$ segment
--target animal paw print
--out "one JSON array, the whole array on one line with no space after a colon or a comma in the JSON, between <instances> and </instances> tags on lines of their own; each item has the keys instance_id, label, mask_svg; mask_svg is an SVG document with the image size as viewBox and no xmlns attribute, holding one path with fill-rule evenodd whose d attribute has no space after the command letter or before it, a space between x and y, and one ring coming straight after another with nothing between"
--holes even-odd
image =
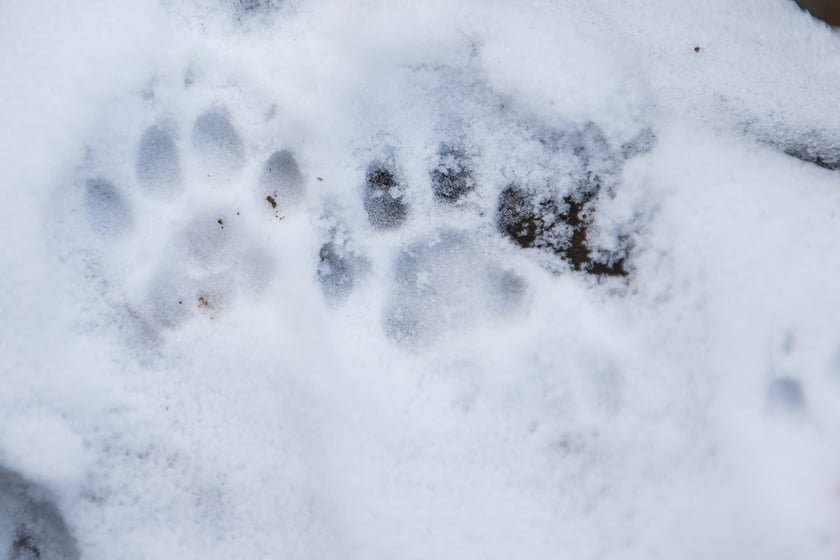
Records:
<instances>
[{"instance_id":1,"label":"animal paw print","mask_svg":"<svg viewBox=\"0 0 840 560\"><path fill-rule=\"evenodd\" d=\"M190 102L186 105L201 107L194 112L182 111L179 119L166 112L154 95L137 103L138 114L132 131L115 133L91 147L77 174L74 188L62 192L61 206L71 208L70 218L61 218L61 235L72 238L64 242L63 258L77 260L111 306L138 321L146 332L159 333L179 327L194 318L216 319L236 298L259 296L273 280L275 258L258 233L269 221L274 225L299 206L305 194L305 180L292 150L242 135L238 120L257 130L263 122L246 114L232 112L226 104L206 94L207 103ZM190 96L191 92L180 91L175 96Z\"/></svg>"},{"instance_id":2,"label":"animal paw print","mask_svg":"<svg viewBox=\"0 0 840 560\"><path fill-rule=\"evenodd\" d=\"M628 280L633 237L619 227L607 231L598 220L605 206L621 190L624 162L650 150L655 140L647 128L618 147L597 123L586 122L551 128L528 120L500 102L489 102L480 92L471 117L453 123L436 114L443 124L409 148L400 139L399 122L391 133L374 132L376 142L346 147L356 156L358 176L332 177L345 190L332 192L342 203L322 197L324 207L315 226L320 232L319 248L312 256L312 273L329 305L338 306L375 281L376 293L366 302L381 306L381 330L388 338L407 346L430 343L489 321L508 319L528 301L529 285L519 271L523 258L534 260L552 273ZM214 319L239 297L259 297L272 283L279 249L266 242L266 223L281 223L307 201L307 180L294 149L295 139L276 136L275 106L242 101L243 87L225 103L225 88L201 90L194 73L180 90L157 97L153 92L138 103L137 116L126 130L112 131L92 146L69 195L59 205L85 224L64 231L86 230L89 235L70 241L63 257L80 259L88 276L114 308L121 308L148 332L160 334L198 318ZM165 109L170 103L180 109L175 117Z\"/></svg>"},{"instance_id":3,"label":"animal paw print","mask_svg":"<svg viewBox=\"0 0 840 560\"><path fill-rule=\"evenodd\" d=\"M371 238L393 239L389 281L391 287L384 307L383 330L392 340L409 345L423 344L487 320L506 318L525 303L528 284L510 263L516 259L498 245L515 246L554 272L574 271L598 278L628 276L629 236L620 236L613 248L601 247L593 232L599 204L619 186L624 161L650 150L655 139L647 129L619 149L614 149L598 126L590 122L539 140L542 150L561 153L574 164L560 182L529 182L521 178L491 185L482 181L481 166L492 165L466 140L440 141L431 157L424 185L409 185L392 147L384 148L385 157L372 157L364 171L359 197ZM325 297L335 304L350 296L356 285L363 284L370 264L353 239L357 235L334 218L319 253L317 273ZM425 214L416 217L411 201L421 197L410 189L424 189L432 201ZM404 242L400 231L412 231Z\"/></svg>"}]
</instances>

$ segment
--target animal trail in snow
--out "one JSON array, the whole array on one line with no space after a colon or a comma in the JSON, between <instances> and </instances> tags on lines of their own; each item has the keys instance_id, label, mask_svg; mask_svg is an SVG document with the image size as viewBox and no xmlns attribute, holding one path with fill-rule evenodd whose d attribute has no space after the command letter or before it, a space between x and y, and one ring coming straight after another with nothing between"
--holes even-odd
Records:
<instances>
[{"instance_id":1,"label":"animal trail in snow","mask_svg":"<svg viewBox=\"0 0 840 560\"><path fill-rule=\"evenodd\" d=\"M271 139L273 109L268 120L243 132L236 122L247 118L217 99L197 109L190 122L156 110L137 133L132 168L100 169L86 181L86 210L90 226L105 240L137 239L167 216L165 239L158 254L152 255L144 288L127 299L126 308L151 331L176 329L196 317L219 318L243 294L255 297L270 286L282 256L278 245L254 236L267 217L274 218L278 236L283 236L283 220L289 215L301 215L311 229L322 227L322 240L311 258L311 272L328 304L335 306L347 301L374 274L384 274L391 286L380 300L382 333L400 344L431 343L447 333L467 332L475 325L506 317L525 301L527 283L487 241L487 234L515 242L526 258L532 258L555 273L578 272L596 277L629 275L630 244L623 238L609 248L600 247L596 233L599 206L620 188L623 161L649 151L656 140L647 128L619 149L612 147L603 130L593 122L550 129L522 127L521 118L509 109L485 115L503 122L487 139L468 128L438 133L426 143L434 148L427 162L411 161L395 134L358 158L361 179L334 177L344 188L355 192L369 231L341 204L333 205L329 198L314 199L299 158L306 148ZM539 174L532 174L527 161L487 160L486 153L504 153L508 135L519 136L538 161L559 162L554 170L545 162ZM108 263L131 244L98 246L101 274L108 275ZM187 100L203 86L194 77L178 95ZM513 181L487 180L500 172L514 175ZM369 244L388 244L388 251L370 253ZM426 167L423 175L408 173L420 163ZM490 201L493 210L482 209L483 201ZM113 277L106 285L124 281Z\"/></svg>"}]
</instances>

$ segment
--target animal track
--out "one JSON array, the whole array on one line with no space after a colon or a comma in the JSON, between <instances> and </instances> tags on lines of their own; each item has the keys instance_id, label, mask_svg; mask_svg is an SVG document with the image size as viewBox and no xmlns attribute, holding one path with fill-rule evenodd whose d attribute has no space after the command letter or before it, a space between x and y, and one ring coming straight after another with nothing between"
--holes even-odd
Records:
<instances>
[{"instance_id":1,"label":"animal track","mask_svg":"<svg viewBox=\"0 0 840 560\"><path fill-rule=\"evenodd\" d=\"M405 161L397 143L382 141L363 157L356 199L365 227L349 208L339 205L320 214L321 244L313 258L313 273L327 302L339 306L375 273L390 285L382 302L382 332L401 344L418 345L485 320L505 317L524 303L528 286L493 240L494 233L557 274L566 269L598 277L628 275L629 241L620 235L609 248L599 245L597 216L603 201L612 197L620 184L624 161L651 150L656 138L646 129L616 149L599 126L591 122L557 131L531 126L500 104L507 130L450 130L434 141L422 175L416 172L418 161ZM276 256L269 242L257 238L253 231L266 226L266 214L278 219L310 207L306 177L293 148L241 134L237 121L246 118L208 95L190 121L166 114L152 93L143 98L153 106L136 133L132 172L125 173L125 164L103 165L95 156L82 166L83 213L93 235L87 253L105 288L119 291L122 284L135 286L124 298L128 314L153 333L177 328L194 317L216 318L240 295L258 296L273 283ZM534 171L526 158L505 162L507 133L525 146L516 152L534 157ZM193 95L201 86L192 72L180 95ZM123 253L124 247L143 247L148 239L150 247L143 256ZM264 130L275 113L273 105L256 130ZM371 244L383 249L370 253Z\"/></svg>"},{"instance_id":2,"label":"animal track","mask_svg":"<svg viewBox=\"0 0 840 560\"><path fill-rule=\"evenodd\" d=\"M266 202L239 196L236 192L269 192L287 212L305 196L305 182L295 157L287 150L277 150L266 158L261 177L240 178L251 157L228 109L216 102L196 116L190 126L167 117L145 127L136 137L132 169L126 173L123 160L113 165L103 164L94 154L93 163L83 162L80 179L82 216L92 237L77 239L65 255L84 254L85 268L97 276L100 288L126 294L124 308L132 319L143 325L142 331L153 333L178 327L193 316L216 317L240 295L257 295L269 285L274 273L274 259L266 244L258 242L252 230L265 220L262 210ZM179 130L189 130L187 146L180 142ZM73 231L85 227L62 221ZM127 292L122 286L134 286Z\"/></svg>"},{"instance_id":3,"label":"animal track","mask_svg":"<svg viewBox=\"0 0 840 560\"><path fill-rule=\"evenodd\" d=\"M432 220L423 228L426 232L410 242L399 242L391 269L391 291L384 311L383 326L385 334L404 345L424 344L484 320L503 317L521 306L528 288L523 278L495 257L479 236L457 226L460 216L467 222L474 219L475 207L464 203L473 193L492 192L492 185L482 185L475 166L482 161L460 143L440 142L427 177L432 198L444 216L447 208L456 212L453 224L447 225ZM492 228L524 249L548 255L554 260L551 270L567 268L597 277L612 276L627 277L628 239L622 236L612 251L599 246L593 233L600 200L620 183L620 173L625 160L650 151L656 139L646 130L618 149L612 148L600 128L591 122L569 132L554 135L549 150L564 151L578 164L562 184L525 186L513 181L500 189L491 220ZM388 158L374 158L366 167L360 200L375 236L402 229L413 219L407 199L409 191L422 186L405 182L393 151L387 148ZM317 274L326 298L334 304L348 298L365 274L364 258L346 246L353 233L333 227L319 251Z\"/></svg>"}]
</instances>

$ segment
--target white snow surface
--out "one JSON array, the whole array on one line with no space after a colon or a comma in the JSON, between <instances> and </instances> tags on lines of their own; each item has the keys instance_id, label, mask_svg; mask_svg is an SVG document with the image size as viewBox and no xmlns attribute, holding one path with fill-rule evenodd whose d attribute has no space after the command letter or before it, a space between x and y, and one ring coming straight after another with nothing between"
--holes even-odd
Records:
<instances>
[{"instance_id":1,"label":"white snow surface","mask_svg":"<svg viewBox=\"0 0 840 560\"><path fill-rule=\"evenodd\" d=\"M52 2L0 2L0 177L3 187L0 313L0 558L635 559L830 559L840 555L840 175L783 153L799 145L830 155L840 149L840 36L785 0L562 0L352 0ZM589 236L605 251L626 251L627 277L604 277L573 270L545 249L523 249L501 234L494 221L497 200L508 183L572 192L582 159L563 140L594 127L604 136L585 157L607 177ZM361 196L369 163L378 161L393 165L407 212L399 224L375 227ZM429 182L441 142L462 144L474 169L475 189L456 204L436 200ZM269 158L294 190L271 208ZM324 243L332 243L344 260L324 259Z\"/></svg>"}]
</instances>

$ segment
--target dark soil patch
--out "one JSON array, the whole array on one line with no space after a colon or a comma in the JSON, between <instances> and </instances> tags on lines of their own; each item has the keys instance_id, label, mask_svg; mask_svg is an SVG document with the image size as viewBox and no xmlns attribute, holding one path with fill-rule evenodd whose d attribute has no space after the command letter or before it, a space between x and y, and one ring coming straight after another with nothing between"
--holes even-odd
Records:
<instances>
[{"instance_id":1,"label":"dark soil patch","mask_svg":"<svg viewBox=\"0 0 840 560\"><path fill-rule=\"evenodd\" d=\"M535 193L511 184L500 194L497 210L497 224L499 231L524 248L541 248L552 252L570 264L574 270L581 271L600 276L627 276L623 258L608 262L595 259L588 241L588 232L591 225L597 188L585 192L566 195L559 202L554 198L538 199Z\"/></svg>"}]
</instances>

